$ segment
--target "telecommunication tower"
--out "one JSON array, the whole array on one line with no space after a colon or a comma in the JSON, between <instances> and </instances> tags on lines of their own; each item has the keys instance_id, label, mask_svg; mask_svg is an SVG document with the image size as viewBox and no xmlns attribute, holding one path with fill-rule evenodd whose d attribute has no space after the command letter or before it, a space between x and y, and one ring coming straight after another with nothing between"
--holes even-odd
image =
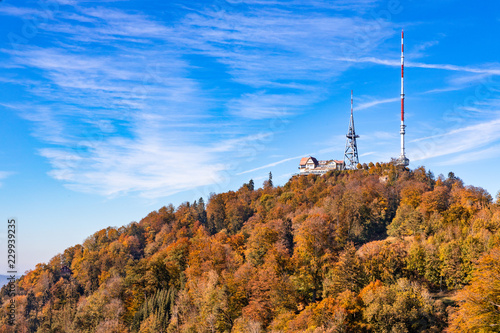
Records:
<instances>
[{"instance_id":1,"label":"telecommunication tower","mask_svg":"<svg viewBox=\"0 0 500 333\"><path fill-rule=\"evenodd\" d=\"M357 144L356 139L359 138L359 135L356 135L355 130L353 114L353 92L351 89L351 111L349 128L346 137L347 138L346 143L344 159L345 169L355 170L359 162Z\"/></svg>"},{"instance_id":2,"label":"telecommunication tower","mask_svg":"<svg viewBox=\"0 0 500 333\"><path fill-rule=\"evenodd\" d=\"M401 123L400 127L401 143L401 150L399 158L397 160L397 164L401 166L405 166L405 167L409 165L409 160L405 154L405 129L406 125L404 123L404 101L405 97L404 90L404 33L402 29L401 36Z\"/></svg>"}]
</instances>

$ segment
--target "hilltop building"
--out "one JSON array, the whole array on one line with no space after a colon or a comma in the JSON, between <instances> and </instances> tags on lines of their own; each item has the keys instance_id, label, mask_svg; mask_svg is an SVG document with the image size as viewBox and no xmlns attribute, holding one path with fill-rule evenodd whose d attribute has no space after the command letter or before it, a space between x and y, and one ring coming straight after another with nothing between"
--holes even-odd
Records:
<instances>
[{"instance_id":1,"label":"hilltop building","mask_svg":"<svg viewBox=\"0 0 500 333\"><path fill-rule=\"evenodd\" d=\"M299 167L300 174L315 174L322 175L332 170L344 170L345 166L344 161L334 160L325 160L319 161L315 158L311 156L305 157L300 160Z\"/></svg>"}]
</instances>

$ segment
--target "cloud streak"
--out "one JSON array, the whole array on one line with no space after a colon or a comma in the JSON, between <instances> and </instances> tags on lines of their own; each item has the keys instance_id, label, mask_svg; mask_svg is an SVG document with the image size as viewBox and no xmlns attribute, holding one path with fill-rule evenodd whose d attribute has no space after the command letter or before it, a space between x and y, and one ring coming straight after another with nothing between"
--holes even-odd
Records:
<instances>
[{"instance_id":1,"label":"cloud streak","mask_svg":"<svg viewBox=\"0 0 500 333\"><path fill-rule=\"evenodd\" d=\"M477 149L496 150L497 148L484 148L490 145L494 145L497 147L500 143L500 119L493 120L448 131L442 133L421 138L410 141L413 144L411 150L417 153L409 157L413 162L459 154L448 160L441 162L444 165L449 165L458 162L471 162L480 157L477 153ZM476 133L481 133L480 137ZM453 142L453 144L448 143Z\"/></svg>"},{"instance_id":2,"label":"cloud streak","mask_svg":"<svg viewBox=\"0 0 500 333\"><path fill-rule=\"evenodd\" d=\"M13 172L1 171L0 172L0 188L3 184L3 181L9 177L14 174Z\"/></svg>"},{"instance_id":3,"label":"cloud streak","mask_svg":"<svg viewBox=\"0 0 500 333\"><path fill-rule=\"evenodd\" d=\"M366 109L382 104L390 103L398 101L400 101L400 98L391 98L387 99L381 99L363 103L356 107L355 110L362 110Z\"/></svg>"},{"instance_id":4,"label":"cloud streak","mask_svg":"<svg viewBox=\"0 0 500 333\"><path fill-rule=\"evenodd\" d=\"M264 169L270 168L278 165L292 160L296 160L307 155L301 155L293 157L284 159L271 163L252 169L241 172L236 175L240 175L250 173Z\"/></svg>"},{"instance_id":5,"label":"cloud streak","mask_svg":"<svg viewBox=\"0 0 500 333\"><path fill-rule=\"evenodd\" d=\"M33 135L44 145L38 153L48 160L52 168L49 175L74 190L110 196L132 193L153 198L220 182L221 175L233 161L228 157L249 159L246 155L280 129L270 127L257 135L254 131L273 120L287 121L291 116L305 112L328 97L328 82L333 82L352 66L349 62L336 60L345 58L344 44L357 46L356 36L364 35L367 26L382 26L371 33L369 43L364 43L357 53L366 60L392 34L391 23L368 18L362 13L376 5L376 0L311 1L268 1L249 0L211 5L191 4L189 9L176 7L168 19L134 10L120 8L120 3L108 5L69 1L64 1L51 22L41 22L38 27L43 43L27 45L15 50L3 50L16 74L26 74L34 84L25 86L26 93L36 98L18 111L21 116L33 123ZM21 17L40 14L29 8L10 7L0 11L2 15ZM238 175L272 167L299 157L294 157L242 172ZM361 104L359 110L394 101L388 99ZM340 16L337 11L349 11L350 15ZM12 79L8 84L17 85Z\"/></svg>"},{"instance_id":6,"label":"cloud streak","mask_svg":"<svg viewBox=\"0 0 500 333\"><path fill-rule=\"evenodd\" d=\"M418 68L434 69L451 71L464 72L479 74L496 75L500 75L500 67L492 65L490 68L481 68L469 66L459 66L451 64L430 64L418 62L405 61L405 67ZM388 66L397 67L401 66L400 61L396 60L392 60L382 59L374 57L362 57L358 58L338 58L337 61L342 61L350 63L369 63Z\"/></svg>"}]
</instances>

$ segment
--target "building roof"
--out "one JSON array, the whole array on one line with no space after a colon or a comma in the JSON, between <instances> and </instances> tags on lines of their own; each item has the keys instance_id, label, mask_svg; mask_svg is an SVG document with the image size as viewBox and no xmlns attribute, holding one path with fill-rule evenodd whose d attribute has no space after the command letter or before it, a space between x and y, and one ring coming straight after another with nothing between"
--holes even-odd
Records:
<instances>
[{"instance_id":1,"label":"building roof","mask_svg":"<svg viewBox=\"0 0 500 333\"><path fill-rule=\"evenodd\" d=\"M344 164L344 161L336 160L333 161L337 164Z\"/></svg>"},{"instance_id":2,"label":"building roof","mask_svg":"<svg viewBox=\"0 0 500 333\"><path fill-rule=\"evenodd\" d=\"M310 157L305 157L301 158L301 159L299 164L301 165L305 165L307 162L309 158Z\"/></svg>"},{"instance_id":3,"label":"building roof","mask_svg":"<svg viewBox=\"0 0 500 333\"><path fill-rule=\"evenodd\" d=\"M310 157L305 157L301 158L299 166L300 165L304 165L309 161L307 160L312 159L313 163L316 165L318 164L318 160L317 162L316 158L309 156Z\"/></svg>"}]
</instances>

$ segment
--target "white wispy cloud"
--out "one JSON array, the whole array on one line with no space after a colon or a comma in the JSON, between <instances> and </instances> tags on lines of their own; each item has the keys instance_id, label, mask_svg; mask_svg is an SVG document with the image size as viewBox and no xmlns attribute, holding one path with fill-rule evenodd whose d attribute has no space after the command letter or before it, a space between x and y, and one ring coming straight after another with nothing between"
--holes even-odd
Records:
<instances>
[{"instance_id":1,"label":"white wispy cloud","mask_svg":"<svg viewBox=\"0 0 500 333\"><path fill-rule=\"evenodd\" d=\"M164 196L199 186L212 184L217 182L219 172L225 169L225 165L216 162L210 154L206 153L202 147L190 146L174 146L158 141L158 137L154 136L150 138L141 138L137 140L113 139L98 143L89 148L89 152L81 154L50 148L42 149L39 153L51 161L53 169L50 173L53 177L66 183L69 188L80 191L101 194L107 196L113 196L125 193L137 193L143 196L152 198Z\"/></svg>"},{"instance_id":2,"label":"white wispy cloud","mask_svg":"<svg viewBox=\"0 0 500 333\"><path fill-rule=\"evenodd\" d=\"M483 149L489 145L500 145L500 118L460 128L447 131L437 134L409 141L412 145L411 150L413 154L410 158L413 162L417 161L453 155L450 161L468 160L472 161L474 156L478 156L475 152L479 149Z\"/></svg>"},{"instance_id":3,"label":"white wispy cloud","mask_svg":"<svg viewBox=\"0 0 500 333\"><path fill-rule=\"evenodd\" d=\"M429 49L439 44L439 40L428 40L430 41L425 41L418 44L408 49L405 49L405 56L410 59L414 59L423 58L429 55L428 49Z\"/></svg>"},{"instance_id":4,"label":"white wispy cloud","mask_svg":"<svg viewBox=\"0 0 500 333\"><path fill-rule=\"evenodd\" d=\"M228 106L230 112L241 117L252 119L257 119L276 118L285 119L289 116L297 111L299 107L308 105L311 101L309 96L285 94L267 94L262 92L258 92L253 94L245 94L238 98L229 101Z\"/></svg>"},{"instance_id":5,"label":"white wispy cloud","mask_svg":"<svg viewBox=\"0 0 500 333\"><path fill-rule=\"evenodd\" d=\"M23 105L8 105L33 124L33 135L45 146L38 151L51 165L50 175L74 190L110 196L134 193L151 199L198 187L222 182L221 175L230 168L231 159L249 160L280 129L271 127L257 134L255 129L275 119L285 122L293 115L304 112L327 97L330 84L358 62L397 67L400 59L389 60L372 56L384 42L394 34L393 23L362 14L378 5L376 0L307 1L303 0L237 0L208 5L189 4L188 9L180 8L166 21L158 15L123 9L107 4L68 0L59 0L59 9L50 21L41 20L37 27L44 44L33 42L15 50L1 50L9 59L1 68L16 70L20 75L0 78L5 84L21 85L34 98ZM451 161L459 161L476 147L493 152L500 135L498 120L474 125L409 142L422 152L411 161L448 156ZM406 66L450 71L458 74L449 80L450 87L460 87L500 73L498 64L462 66L407 61ZM0 6L0 14L23 18L44 15L39 9L8 6ZM295 156L237 173L241 175L270 168L303 157ZM368 101L354 107L356 111L400 100L396 97ZM421 55L436 42L426 42L414 48L414 57ZM376 132L370 136L380 141L393 139L394 134ZM453 146L436 145L436 140L453 141ZM486 107L469 106L471 112L485 111ZM343 147L323 149L319 152L341 151ZM345 143L345 136L337 135L335 142ZM381 156L377 152L371 151L360 156ZM18 78L30 71L29 81ZM475 133L484 133L479 143ZM350 11L349 15L338 15L339 11ZM9 175L0 173L0 181ZM487 108L495 113L494 104Z\"/></svg>"},{"instance_id":6,"label":"white wispy cloud","mask_svg":"<svg viewBox=\"0 0 500 333\"><path fill-rule=\"evenodd\" d=\"M342 58L337 58L336 60L345 62L354 63L370 63L379 65L394 66L401 66L400 61L396 60L388 59L381 59L374 57L366 57L354 58L340 57Z\"/></svg>"},{"instance_id":7,"label":"white wispy cloud","mask_svg":"<svg viewBox=\"0 0 500 333\"><path fill-rule=\"evenodd\" d=\"M482 68L469 66L461 66L450 64L430 64L419 62L405 61L405 67L422 68L434 69L452 71L475 73L479 74L496 75L500 75L500 66L497 64L493 64L487 67ZM399 66L401 65L400 61L396 60L381 59L374 57L362 57L358 58L339 58L336 60L343 61L353 63L371 63L379 65L394 66Z\"/></svg>"},{"instance_id":8,"label":"white wispy cloud","mask_svg":"<svg viewBox=\"0 0 500 333\"><path fill-rule=\"evenodd\" d=\"M276 127L256 134L251 131L259 121L278 119L285 122L291 115L302 112L327 96L326 80L331 81L340 76L350 65L334 60L345 55L342 45L356 46L360 55L369 54L391 35L390 23L371 20L355 14L348 17L319 13L317 9L347 10L362 13L376 4L375 0L312 1L275 2L275 8L266 1L245 1L252 6L233 10L231 4L216 8L212 6L199 6L168 22L154 16L101 4L60 0L58 10L51 21L41 20L37 27L44 44L29 43L15 50L1 50L10 57L9 66L23 72L31 72L30 81L35 82L24 89L35 98L23 106L13 105L22 117L33 123L33 134L45 146L38 152L48 160L52 168L49 174L75 190L110 196L132 193L152 198L219 182L221 173L228 168L228 155L249 159L253 149L271 139ZM0 8L0 14L21 17L43 15L36 9L10 6ZM381 27L372 33L370 42L358 47L353 39L365 33L365 26L376 24ZM207 69L223 78L225 86L220 89L202 77ZM293 157L240 173L245 174L299 158ZM237 92L222 98L229 86ZM16 79L10 79L9 84L23 84ZM205 62L217 64L213 68Z\"/></svg>"},{"instance_id":9,"label":"white wispy cloud","mask_svg":"<svg viewBox=\"0 0 500 333\"><path fill-rule=\"evenodd\" d=\"M9 177L13 175L14 174L13 172L1 171L0 172L0 188L3 184L3 180L4 180Z\"/></svg>"},{"instance_id":10,"label":"white wispy cloud","mask_svg":"<svg viewBox=\"0 0 500 333\"><path fill-rule=\"evenodd\" d=\"M355 37L365 34L364 27L372 22L356 17L327 16L322 14L309 15L305 13L271 10L264 7L248 13L225 11L206 11L188 15L183 21L178 38L185 36L181 41L197 52L214 58L220 63L226 66L233 81L257 89L252 93L246 93L230 101L228 107L235 114L253 119L273 117L277 109L283 109L289 113L297 113L297 108L320 101L326 96L326 88L323 83L337 77L350 66L334 60L346 52L342 45L356 46ZM366 54L378 46L382 41L391 35L387 30L381 29L373 32L369 42L357 48L358 54ZM296 90L291 93L273 92L284 87Z\"/></svg>"},{"instance_id":11,"label":"white wispy cloud","mask_svg":"<svg viewBox=\"0 0 500 333\"><path fill-rule=\"evenodd\" d=\"M329 2L314 0L304 1L306 0L226 0L228 3L236 5L242 4L249 5L261 5L274 6L278 5L285 6L302 6L308 8L326 8L338 10L344 10L355 11L357 10L366 11L372 8L378 1L376 0L338 0L334 2Z\"/></svg>"},{"instance_id":12,"label":"white wispy cloud","mask_svg":"<svg viewBox=\"0 0 500 333\"><path fill-rule=\"evenodd\" d=\"M447 92L453 91L457 91L463 89L463 86L450 86L450 85L443 88L436 88L432 89L422 92L422 94L431 94Z\"/></svg>"},{"instance_id":13,"label":"white wispy cloud","mask_svg":"<svg viewBox=\"0 0 500 333\"><path fill-rule=\"evenodd\" d=\"M44 11L40 9L35 8L23 7L17 7L12 5L6 4L2 4L2 6L0 6L0 15L9 16L21 17L28 18L35 16L39 17L43 15L46 15Z\"/></svg>"},{"instance_id":14,"label":"white wispy cloud","mask_svg":"<svg viewBox=\"0 0 500 333\"><path fill-rule=\"evenodd\" d=\"M283 173L285 174L281 174L277 177L275 178L283 181L287 181L295 174L293 173Z\"/></svg>"},{"instance_id":15,"label":"white wispy cloud","mask_svg":"<svg viewBox=\"0 0 500 333\"><path fill-rule=\"evenodd\" d=\"M292 157L284 159L255 168L238 173L237 175L240 175L249 173L264 169L270 168L283 163L293 160L297 160L300 158L309 155L300 155L298 156Z\"/></svg>"},{"instance_id":16,"label":"white wispy cloud","mask_svg":"<svg viewBox=\"0 0 500 333\"><path fill-rule=\"evenodd\" d=\"M400 98L391 98L387 99L383 99L375 100L368 102L362 103L355 107L355 110L362 110L366 109L382 104L391 103L393 102L400 101Z\"/></svg>"},{"instance_id":17,"label":"white wispy cloud","mask_svg":"<svg viewBox=\"0 0 500 333\"><path fill-rule=\"evenodd\" d=\"M40 150L40 154L50 162L53 170L48 173L74 190L110 196L132 193L147 197L159 197L200 186L216 183L224 165L217 160L218 152L230 150L225 139L208 146L200 132L210 125L210 121L202 123L208 117L204 113L211 104L195 80L186 77L188 64L168 50L160 50L154 47L143 47L127 52L119 50L97 55L90 49L80 48L76 53L71 48L26 46L22 50L10 51L13 61L25 68L35 69L40 73L40 80L51 83L34 86L30 92L47 101L44 106L34 104L19 110L20 115L34 124L33 135L49 146ZM117 28L118 21L130 18L117 11L94 11L86 13L108 21ZM147 32L152 35L161 33L152 26ZM125 34L138 36L145 32L134 32L129 29ZM102 47L108 43L100 41ZM141 23L142 18L134 20ZM189 127L195 130L186 131Z\"/></svg>"},{"instance_id":18,"label":"white wispy cloud","mask_svg":"<svg viewBox=\"0 0 500 333\"><path fill-rule=\"evenodd\" d=\"M453 158L442 161L437 164L447 166L450 165L452 166L467 163L471 163L479 161L488 159L495 158L500 155L500 145L495 145L497 146L486 148L479 151L472 151L465 154L461 154Z\"/></svg>"},{"instance_id":19,"label":"white wispy cloud","mask_svg":"<svg viewBox=\"0 0 500 333\"><path fill-rule=\"evenodd\" d=\"M399 135L397 135L393 132L392 132L377 131L373 133L373 137L380 140L391 140L397 137Z\"/></svg>"},{"instance_id":20,"label":"white wispy cloud","mask_svg":"<svg viewBox=\"0 0 500 333\"><path fill-rule=\"evenodd\" d=\"M465 72L482 74L493 75L500 75L500 69L498 65L493 65L487 68L482 68L467 66L460 66L449 64L429 64L417 62L408 62L408 64L405 63L405 66L410 67L427 68L432 69L436 69L452 71Z\"/></svg>"},{"instance_id":21,"label":"white wispy cloud","mask_svg":"<svg viewBox=\"0 0 500 333\"><path fill-rule=\"evenodd\" d=\"M486 87L491 88L491 79L493 75L489 73L482 73L478 74L465 72L466 73L459 73L458 75L454 75L447 79L447 86L443 88L436 88L425 91L420 94L442 93L443 92L456 91L468 88L472 86L478 86L483 85Z\"/></svg>"}]
</instances>

